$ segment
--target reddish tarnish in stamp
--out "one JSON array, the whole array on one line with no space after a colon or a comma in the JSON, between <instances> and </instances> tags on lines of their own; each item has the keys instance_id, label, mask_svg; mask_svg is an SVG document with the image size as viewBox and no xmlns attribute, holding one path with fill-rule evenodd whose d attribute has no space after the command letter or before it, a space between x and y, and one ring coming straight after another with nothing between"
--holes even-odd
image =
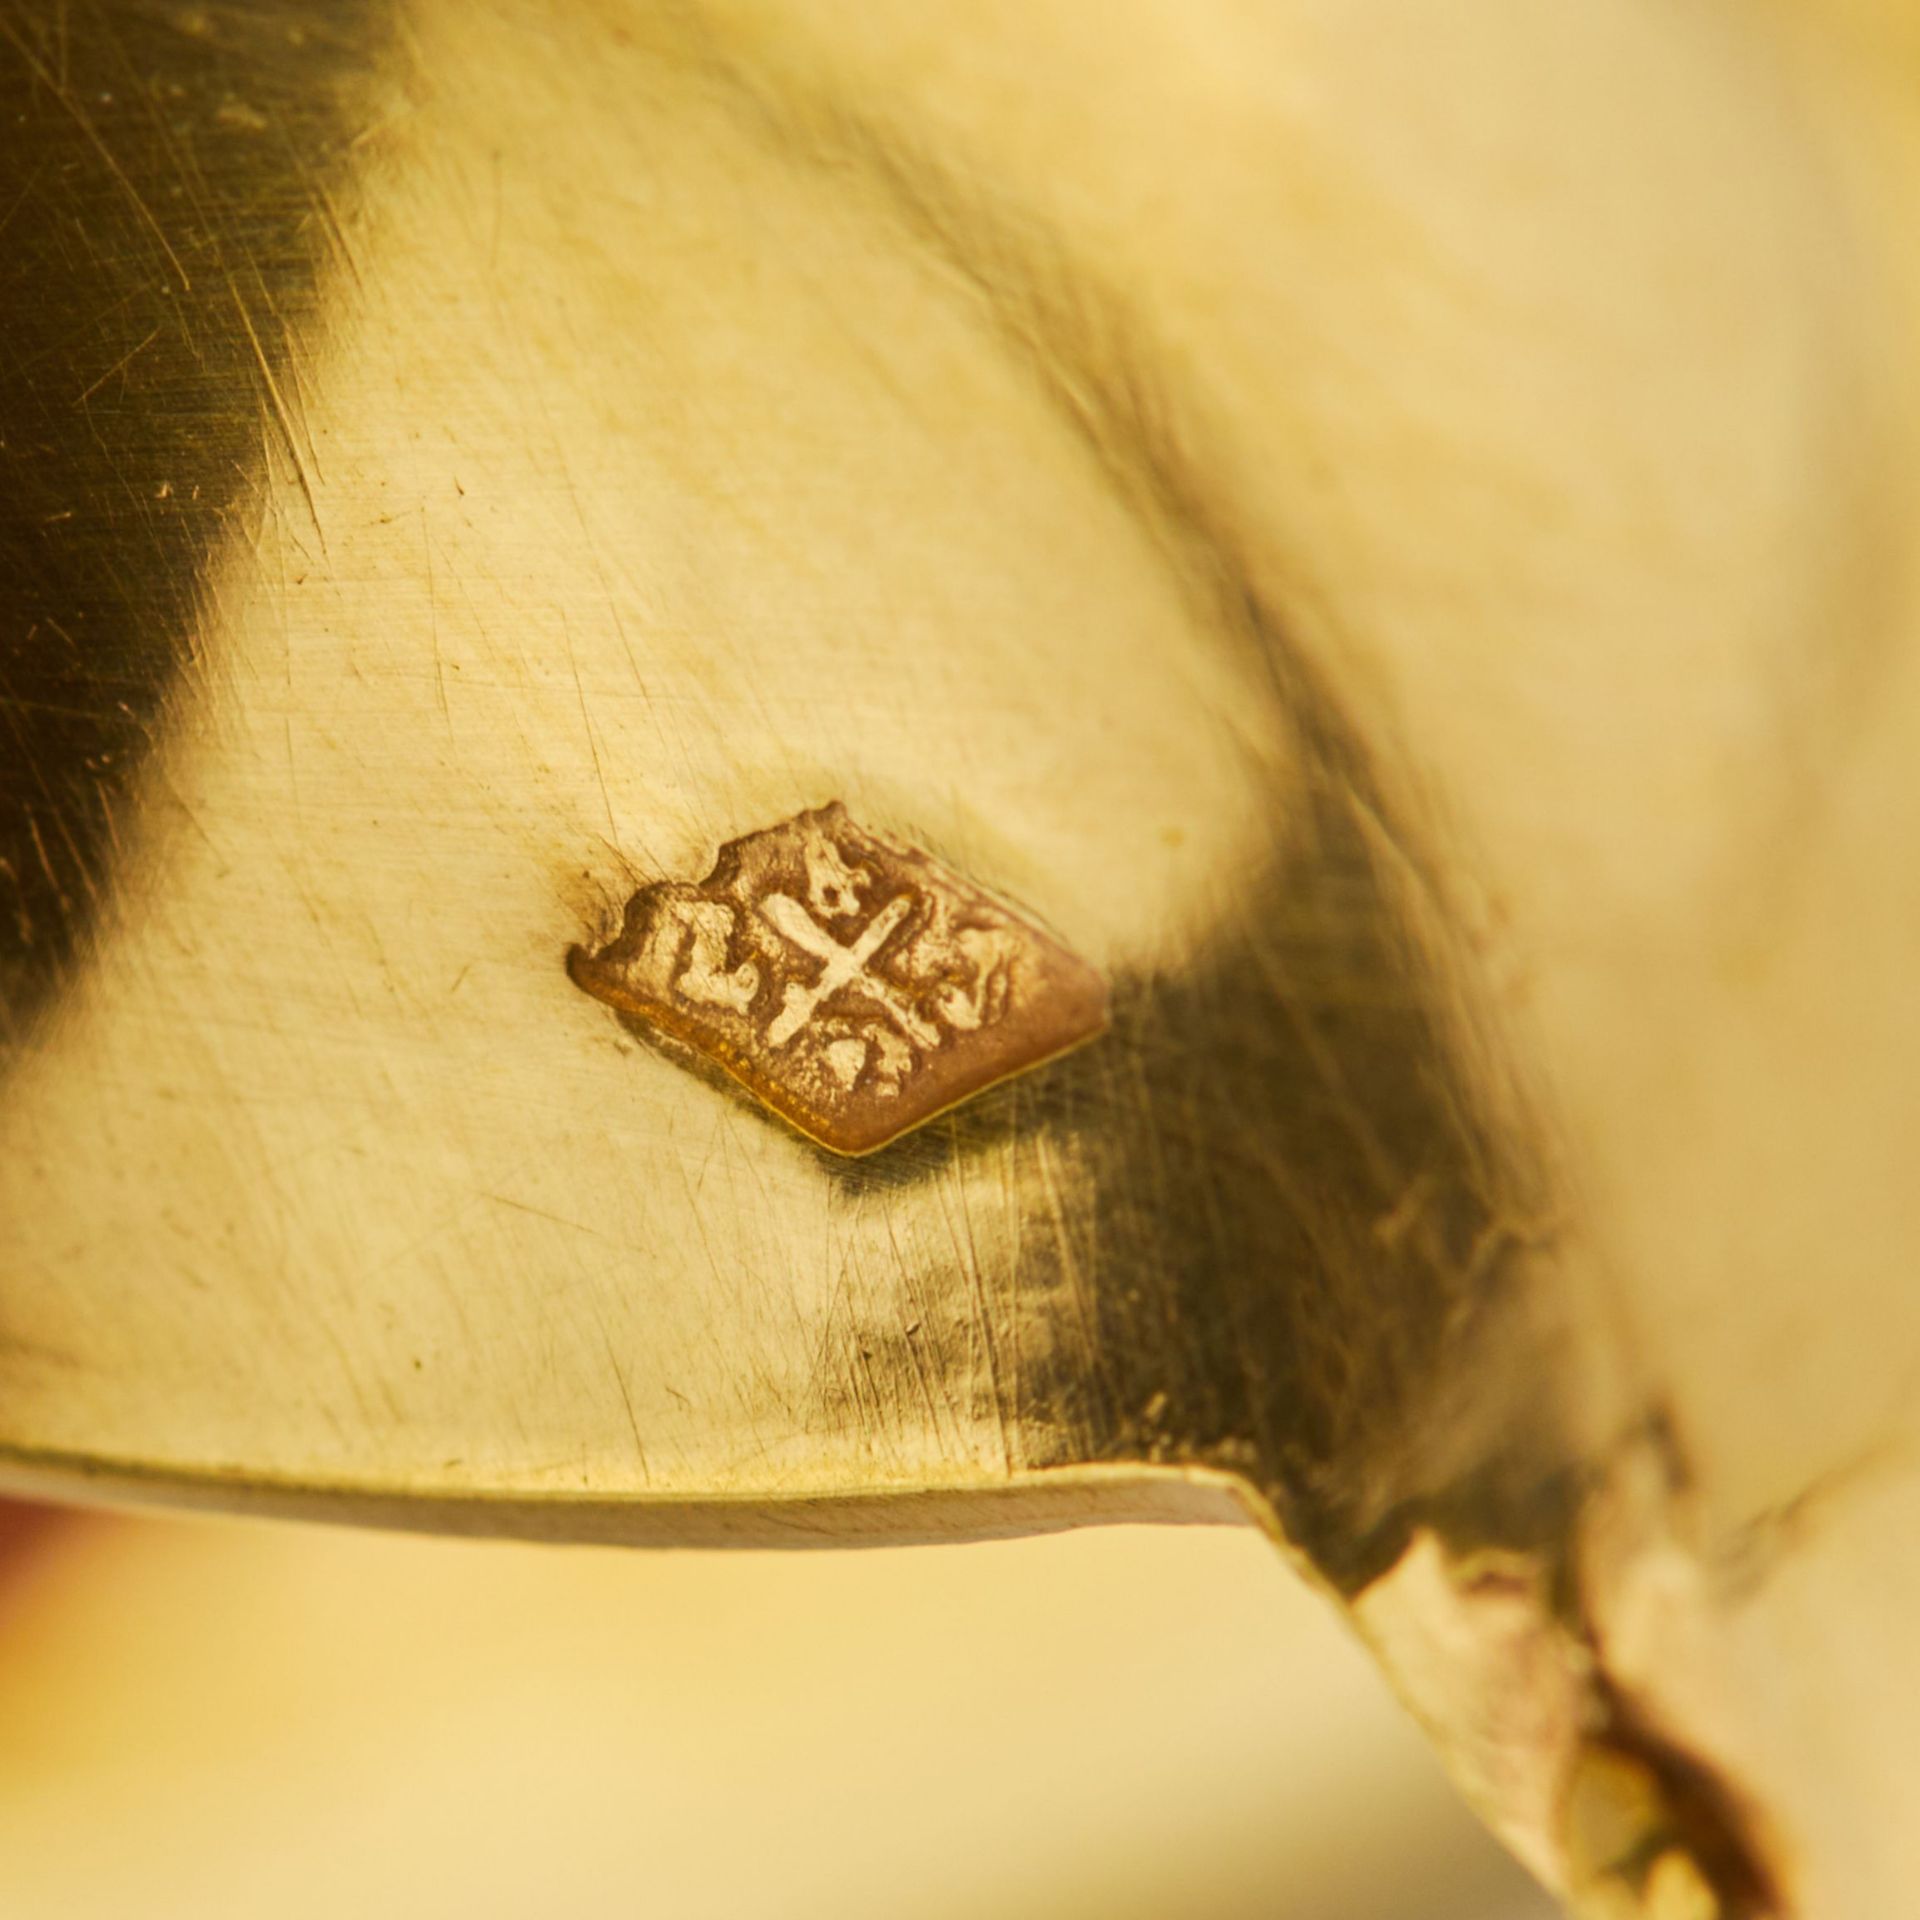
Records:
<instances>
[{"instance_id":1,"label":"reddish tarnish in stamp","mask_svg":"<svg viewBox=\"0 0 1920 1920\"><path fill-rule=\"evenodd\" d=\"M705 881L650 883L629 899L620 935L597 952L573 948L568 973L586 992L680 1041L714 1062L808 1136L842 1155L864 1155L989 1086L1087 1041L1107 1024L1106 986L1098 973L1036 927L978 891L926 854L858 827L837 802L724 845Z\"/></svg>"}]
</instances>

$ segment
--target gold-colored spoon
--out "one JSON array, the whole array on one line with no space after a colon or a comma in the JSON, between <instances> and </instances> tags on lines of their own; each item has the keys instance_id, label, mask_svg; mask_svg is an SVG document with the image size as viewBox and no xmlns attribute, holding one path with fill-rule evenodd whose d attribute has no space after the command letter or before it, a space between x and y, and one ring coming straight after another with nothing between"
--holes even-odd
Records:
<instances>
[{"instance_id":1,"label":"gold-colored spoon","mask_svg":"<svg viewBox=\"0 0 1920 1920\"><path fill-rule=\"evenodd\" d=\"M10 1485L552 1538L806 1540L943 1536L1122 1517L1253 1518L1351 1609L1479 1805L1535 1868L1604 1914L1889 1913L1916 1878L1913 1763L1888 1691L1915 1675L1912 1439L1914 1184L1904 1176L1915 939L1912 334L1898 211L1912 177L1912 111L1829 14L1655 16L1612 0L1458 16L1397 2L862 9L374 0L229 9L0 9L0 1451ZM722 848L794 834L723 899ZM791 827L841 803L829 852Z\"/></svg>"}]
</instances>

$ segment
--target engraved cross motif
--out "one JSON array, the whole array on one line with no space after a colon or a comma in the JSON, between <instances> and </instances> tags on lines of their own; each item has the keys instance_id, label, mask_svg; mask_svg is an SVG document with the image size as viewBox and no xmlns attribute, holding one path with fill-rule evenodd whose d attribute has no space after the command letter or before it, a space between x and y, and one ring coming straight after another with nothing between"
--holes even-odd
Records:
<instances>
[{"instance_id":1,"label":"engraved cross motif","mask_svg":"<svg viewBox=\"0 0 1920 1920\"><path fill-rule=\"evenodd\" d=\"M582 989L712 1062L812 1138L840 1153L864 1153L994 1083L1092 1038L1106 1024L1105 988L1097 973L1049 936L921 852L860 828L835 803L726 844L704 882L654 882L630 898L619 935L596 951L574 948L568 970ZM884 902L862 922L865 901Z\"/></svg>"},{"instance_id":2,"label":"engraved cross motif","mask_svg":"<svg viewBox=\"0 0 1920 1920\"><path fill-rule=\"evenodd\" d=\"M777 893L762 902L762 915L795 946L824 963L818 980L811 987L789 982L784 991L781 1011L766 1031L769 1044L781 1048L809 1021L820 1004L841 987L851 987L874 1000L911 1040L928 1049L941 1044L941 1029L920 1017L898 988L869 971L868 963L908 914L912 902L905 896L897 897L883 909L851 946L844 946L814 920L796 899Z\"/></svg>"}]
</instances>

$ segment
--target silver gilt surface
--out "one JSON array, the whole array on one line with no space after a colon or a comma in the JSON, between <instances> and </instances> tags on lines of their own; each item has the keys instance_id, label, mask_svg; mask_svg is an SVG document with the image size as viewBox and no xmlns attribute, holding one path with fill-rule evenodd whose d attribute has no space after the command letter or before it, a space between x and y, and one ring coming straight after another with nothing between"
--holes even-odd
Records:
<instances>
[{"instance_id":1,"label":"silver gilt surface","mask_svg":"<svg viewBox=\"0 0 1920 1920\"><path fill-rule=\"evenodd\" d=\"M0 1450L16 1489L151 1495L439 1528L638 1540L912 1538L1135 1515L1255 1518L1352 1614L1498 1831L1594 1914L1894 1914L1920 1884L1911 1704L1920 1694L1912 957L1920 947L1915 355L1909 222L1920 50L1874 6L1434 8L1397 0L862 7L364 0L246 6L0 2ZM625 1030L567 977L641 888L706 873L719 846L827 803L1043 927L1110 986L1107 1035L851 1162Z\"/></svg>"}]
</instances>

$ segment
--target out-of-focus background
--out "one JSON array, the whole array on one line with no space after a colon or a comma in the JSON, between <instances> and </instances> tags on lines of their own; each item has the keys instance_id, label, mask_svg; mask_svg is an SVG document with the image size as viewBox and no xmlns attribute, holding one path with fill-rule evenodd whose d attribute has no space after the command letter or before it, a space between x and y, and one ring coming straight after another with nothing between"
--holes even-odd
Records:
<instances>
[{"instance_id":1,"label":"out-of-focus background","mask_svg":"<svg viewBox=\"0 0 1920 1920\"><path fill-rule=\"evenodd\" d=\"M1284 1916L1286 1920L1543 1920L1554 1910L1461 1809L1414 1730L1336 1618L1251 1531L1116 1529L984 1546L809 1555L646 1553L423 1540L290 1525L0 1509L0 1912L9 1920L292 1920L339 1915L474 1920L616 1915L681 1916Z\"/></svg>"}]
</instances>

